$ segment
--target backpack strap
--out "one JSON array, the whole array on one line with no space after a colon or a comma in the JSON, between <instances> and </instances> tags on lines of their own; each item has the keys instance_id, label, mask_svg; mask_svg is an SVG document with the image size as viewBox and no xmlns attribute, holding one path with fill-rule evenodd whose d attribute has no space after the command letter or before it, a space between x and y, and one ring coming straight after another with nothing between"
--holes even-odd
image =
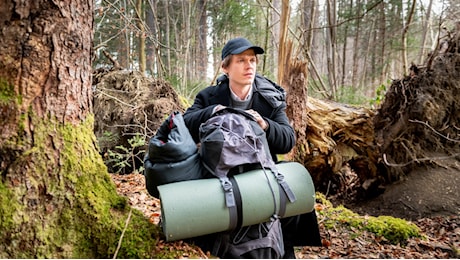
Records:
<instances>
[{"instance_id":1,"label":"backpack strap","mask_svg":"<svg viewBox=\"0 0 460 260\"><path fill-rule=\"evenodd\" d=\"M296 199L295 195L291 189L288 184L284 179L284 175L281 173L276 169L274 171L272 168L272 171L278 183L282 188L285 194L291 203L295 201L296 201Z\"/></svg>"},{"instance_id":2,"label":"backpack strap","mask_svg":"<svg viewBox=\"0 0 460 260\"><path fill-rule=\"evenodd\" d=\"M289 186L289 185L284 179L284 174L280 173L276 167L276 165L271 161L269 161L267 166L270 170L274 176L278 184L280 189L279 190L280 206L275 213L276 214L280 217L284 217L286 210L287 201L289 200L292 203L296 201L296 197L295 195ZM262 170L263 168L266 175L264 166L261 162ZM275 208L276 210L276 206L275 204Z\"/></svg>"},{"instance_id":3,"label":"backpack strap","mask_svg":"<svg viewBox=\"0 0 460 260\"><path fill-rule=\"evenodd\" d=\"M295 195L292 191L288 184L284 179L284 175L278 171L277 172L277 168L274 172L272 169L272 171L280 187L280 207L278 213L279 217L284 217L286 210L287 201L288 199L291 203L295 201L296 201L296 199Z\"/></svg>"},{"instance_id":4,"label":"backpack strap","mask_svg":"<svg viewBox=\"0 0 460 260\"><path fill-rule=\"evenodd\" d=\"M224 176L219 178L225 194L224 193L226 205L229 210L230 219L229 222L229 229L231 230L237 227L238 219L238 212L234 195L232 183L228 177Z\"/></svg>"},{"instance_id":5,"label":"backpack strap","mask_svg":"<svg viewBox=\"0 0 460 260\"><path fill-rule=\"evenodd\" d=\"M233 192L234 197L236 205L236 215L234 211L230 213L230 218L236 219L236 225L233 229L237 229L241 228L242 224L243 217L242 206L242 200L241 193L239 189L239 187L234 177L233 176L229 178L232 184ZM232 224L235 220L231 220Z\"/></svg>"}]
</instances>

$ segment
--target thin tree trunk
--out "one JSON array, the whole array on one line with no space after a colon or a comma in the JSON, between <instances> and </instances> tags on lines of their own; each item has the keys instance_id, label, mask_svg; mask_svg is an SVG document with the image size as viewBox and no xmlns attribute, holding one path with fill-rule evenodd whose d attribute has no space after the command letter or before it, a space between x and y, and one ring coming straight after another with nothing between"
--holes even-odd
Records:
<instances>
[{"instance_id":1,"label":"thin tree trunk","mask_svg":"<svg viewBox=\"0 0 460 260\"><path fill-rule=\"evenodd\" d=\"M304 31L302 33L302 37L303 41L299 43L304 46L301 47L305 52L311 49L313 42L313 29L315 22L316 18L316 14L315 1L306 0L302 0L302 14L301 16L302 24L301 28L304 28Z\"/></svg>"},{"instance_id":2,"label":"thin tree trunk","mask_svg":"<svg viewBox=\"0 0 460 260\"><path fill-rule=\"evenodd\" d=\"M423 21L422 37L421 46L419 54L419 58L420 58L419 62L422 63L426 57L426 50L430 48L425 48L429 26L431 23L431 13L433 2L433 0L430 0L428 4L428 9L427 7L426 13L424 17L422 17Z\"/></svg>"},{"instance_id":3,"label":"thin tree trunk","mask_svg":"<svg viewBox=\"0 0 460 260\"><path fill-rule=\"evenodd\" d=\"M311 82L316 89L326 98L328 97L326 93L328 92L326 88L325 84L315 63L317 52L310 53L310 49L315 48L319 37L316 32L318 31L314 29L318 23L318 18L316 14L316 1L303 0L301 6L303 7L302 16L302 24L301 28L305 28L303 32L302 37L300 41L301 48L306 59L312 72L309 72L315 80Z\"/></svg>"},{"instance_id":4,"label":"thin tree trunk","mask_svg":"<svg viewBox=\"0 0 460 260\"><path fill-rule=\"evenodd\" d=\"M146 43L146 70L148 70L151 75L154 75L157 70L156 63L155 65L156 57L156 49L157 33L157 29L155 25L155 14L156 6L152 4L150 0L146 8L145 12L146 16L146 32L148 35Z\"/></svg>"},{"instance_id":5,"label":"thin tree trunk","mask_svg":"<svg viewBox=\"0 0 460 260\"><path fill-rule=\"evenodd\" d=\"M281 38L280 33L282 29L280 28L281 26L281 15L280 11L282 7L282 0L270 0L267 2L271 2L272 12L270 12L271 28L270 46L272 47L272 51L270 52L265 55L269 56L271 60L277 62L279 59L278 54L279 56L279 39ZM274 66L273 73L278 76L278 66Z\"/></svg>"},{"instance_id":6,"label":"thin tree trunk","mask_svg":"<svg viewBox=\"0 0 460 260\"><path fill-rule=\"evenodd\" d=\"M179 76L182 82L181 81L180 93L186 93L187 80L189 79L189 75L188 70L189 70L188 66L192 60L190 56L191 50L191 40L193 37L193 31L190 26L191 24L192 11L195 9L192 6L192 2L188 1L183 1L182 24L182 32L177 32L176 34L178 37L178 46L182 46L180 47L182 59L177 59L177 67L181 69ZM179 36L182 35L182 37Z\"/></svg>"},{"instance_id":7,"label":"thin tree trunk","mask_svg":"<svg viewBox=\"0 0 460 260\"><path fill-rule=\"evenodd\" d=\"M138 37L138 48L139 70L141 73L145 73L146 69L146 40L145 42L146 36L145 38L146 34L144 23L145 19L144 17L144 13L143 0L136 0L136 7L135 7L137 19L137 25L139 30Z\"/></svg>"},{"instance_id":8,"label":"thin tree trunk","mask_svg":"<svg viewBox=\"0 0 460 260\"><path fill-rule=\"evenodd\" d=\"M196 47L197 51L197 55L194 59L196 64L196 69L197 75L194 77L202 80L206 78L208 63L207 39L208 30L207 21L206 5L207 0L199 0L197 10L199 13L199 23L197 33L197 40L198 42Z\"/></svg>"},{"instance_id":9,"label":"thin tree trunk","mask_svg":"<svg viewBox=\"0 0 460 260\"><path fill-rule=\"evenodd\" d=\"M361 62L362 62L362 73L359 74L360 78L358 83L360 86L364 86L368 84L367 76L369 68L365 65L368 64L368 54L371 53L371 48L373 47L371 44L370 40L372 33L374 30L376 22L374 19L369 30L365 36L365 39L368 39L368 41L366 45L366 50L363 55L364 57Z\"/></svg>"},{"instance_id":10,"label":"thin tree trunk","mask_svg":"<svg viewBox=\"0 0 460 260\"><path fill-rule=\"evenodd\" d=\"M379 29L379 35L380 55L379 59L381 65L380 82L385 82L385 79L387 74L386 72L388 67L386 61L386 40L387 42L386 35L386 27L385 22L387 18L386 19L385 8L385 2L383 1L378 5L380 6L380 10L379 14L380 16Z\"/></svg>"},{"instance_id":11,"label":"thin tree trunk","mask_svg":"<svg viewBox=\"0 0 460 260\"><path fill-rule=\"evenodd\" d=\"M327 41L326 45L327 49L327 61L328 75L329 85L331 93L331 97L336 100L337 96L336 73L336 53L335 55L336 47L336 15L335 4L336 4L335 0L327 0L327 15L328 23L327 38L326 36Z\"/></svg>"},{"instance_id":12,"label":"thin tree trunk","mask_svg":"<svg viewBox=\"0 0 460 260\"><path fill-rule=\"evenodd\" d=\"M347 22L344 26L345 26L343 34L343 38L342 57L342 66L341 71L342 69L340 84L341 87L345 86L346 82L345 83L346 79L347 72L346 74L348 64L347 63L347 50L348 44L347 46L348 40L348 35L349 27ZM351 11L353 7L353 1L350 1L350 5L349 7ZM341 9L340 7L339 5L339 9ZM353 86L351 87L355 87L357 86Z\"/></svg>"},{"instance_id":13,"label":"thin tree trunk","mask_svg":"<svg viewBox=\"0 0 460 260\"><path fill-rule=\"evenodd\" d=\"M171 20L169 13L169 1L163 1L163 5L165 25L165 39L161 42L165 42L167 44L171 44L170 29L170 18ZM166 63L165 68L167 72L167 77L171 77L173 72L171 69L171 51L172 50L163 48L165 52L167 52L162 55L166 56Z\"/></svg>"},{"instance_id":14,"label":"thin tree trunk","mask_svg":"<svg viewBox=\"0 0 460 260\"><path fill-rule=\"evenodd\" d=\"M286 63L286 44L287 40L288 28L290 12L290 7L289 0L283 0L282 3L281 9L280 24L279 40L278 59L278 81L282 83L284 75L284 70L286 66L285 61Z\"/></svg>"},{"instance_id":15,"label":"thin tree trunk","mask_svg":"<svg viewBox=\"0 0 460 260\"><path fill-rule=\"evenodd\" d=\"M360 65L361 48L359 48L360 44L361 28L361 19L356 19L356 29L354 37L353 59L352 66L352 79L351 81L353 86L357 86L359 82L359 73L358 73ZM357 5L356 10L357 8L357 16L360 17L361 15L361 0L357 0L356 5Z\"/></svg>"},{"instance_id":16,"label":"thin tree trunk","mask_svg":"<svg viewBox=\"0 0 460 260\"><path fill-rule=\"evenodd\" d=\"M122 37L120 37L120 43L118 46L118 53L117 58L118 62L122 68L130 69L130 60L131 50L130 39L129 30L124 29L122 33ZM120 21L123 21L128 22L124 18L126 15L121 12L128 12L128 3L125 2L127 1L120 1L120 11L121 9L120 17ZM122 27L126 27L128 26L124 26Z\"/></svg>"},{"instance_id":17,"label":"thin tree trunk","mask_svg":"<svg viewBox=\"0 0 460 260\"><path fill-rule=\"evenodd\" d=\"M407 20L403 29L402 36L402 40L401 38L402 44L402 48L403 68L402 68L405 75L407 72L408 65L407 56L407 33L409 29L410 23L411 25L413 15L415 11L416 1L417 0L412 0L412 4L408 14L408 16Z\"/></svg>"}]
</instances>

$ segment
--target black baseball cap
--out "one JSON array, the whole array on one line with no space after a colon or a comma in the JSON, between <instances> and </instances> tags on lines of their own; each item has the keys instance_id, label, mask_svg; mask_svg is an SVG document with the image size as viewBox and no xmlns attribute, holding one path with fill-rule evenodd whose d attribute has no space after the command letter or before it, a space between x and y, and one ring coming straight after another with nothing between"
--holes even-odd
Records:
<instances>
[{"instance_id":1,"label":"black baseball cap","mask_svg":"<svg viewBox=\"0 0 460 260\"><path fill-rule=\"evenodd\" d=\"M260 47L252 44L250 41L244 38L240 37L239 37L228 41L222 50L222 60L226 57L231 54L238 54L243 52L249 49L253 49L255 52L255 54L263 54L264 52L263 48Z\"/></svg>"}]
</instances>

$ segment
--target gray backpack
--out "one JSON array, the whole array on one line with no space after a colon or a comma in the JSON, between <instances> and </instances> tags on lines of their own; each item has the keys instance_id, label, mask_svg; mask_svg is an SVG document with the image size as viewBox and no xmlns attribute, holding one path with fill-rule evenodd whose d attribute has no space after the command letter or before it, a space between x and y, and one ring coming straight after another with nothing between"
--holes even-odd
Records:
<instances>
[{"instance_id":1,"label":"gray backpack","mask_svg":"<svg viewBox=\"0 0 460 260\"><path fill-rule=\"evenodd\" d=\"M227 108L218 111L209 119L200 126L200 155L204 167L211 173L219 178L224 191L226 205L229 210L230 218L229 231L221 234L216 241L213 252L214 255L225 258L281 258L284 254L283 237L279 218L284 217L287 201L294 202L296 199L288 184L284 180L284 175L278 171L270 153L265 134L250 114L238 109ZM271 186L273 198L279 197L281 201L278 208L275 202L275 211L269 221L246 227L241 227L242 207L237 185L231 175L238 174L255 167L262 168L267 178L269 174L273 174L280 188L280 194L276 194ZM258 185L271 185L269 182Z\"/></svg>"}]
</instances>

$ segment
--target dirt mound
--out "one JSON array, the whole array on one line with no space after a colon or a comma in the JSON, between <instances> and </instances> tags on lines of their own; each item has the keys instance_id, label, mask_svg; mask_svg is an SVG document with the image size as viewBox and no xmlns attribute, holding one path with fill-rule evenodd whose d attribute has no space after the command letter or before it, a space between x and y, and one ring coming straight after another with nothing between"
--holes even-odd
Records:
<instances>
[{"instance_id":1,"label":"dirt mound","mask_svg":"<svg viewBox=\"0 0 460 260\"><path fill-rule=\"evenodd\" d=\"M421 166L414 169L402 180L387 186L385 192L381 195L373 199L349 204L343 203L360 214L367 214L375 216L386 215L412 220L428 217L445 216L456 216L460 215L460 191L458 187L460 184L460 164L458 160L451 159L443 163L448 167Z\"/></svg>"},{"instance_id":2,"label":"dirt mound","mask_svg":"<svg viewBox=\"0 0 460 260\"><path fill-rule=\"evenodd\" d=\"M94 131L99 143L100 151L111 172L131 173L133 169L137 169L141 165L147 142L154 134L166 117L173 111L184 111L179 96L168 82L161 79L155 79L145 76L140 72L121 70L97 70L93 77L94 95L93 99L95 120ZM115 151L118 146L135 149L122 150L118 152L119 157L110 159L108 151Z\"/></svg>"}]
</instances>

